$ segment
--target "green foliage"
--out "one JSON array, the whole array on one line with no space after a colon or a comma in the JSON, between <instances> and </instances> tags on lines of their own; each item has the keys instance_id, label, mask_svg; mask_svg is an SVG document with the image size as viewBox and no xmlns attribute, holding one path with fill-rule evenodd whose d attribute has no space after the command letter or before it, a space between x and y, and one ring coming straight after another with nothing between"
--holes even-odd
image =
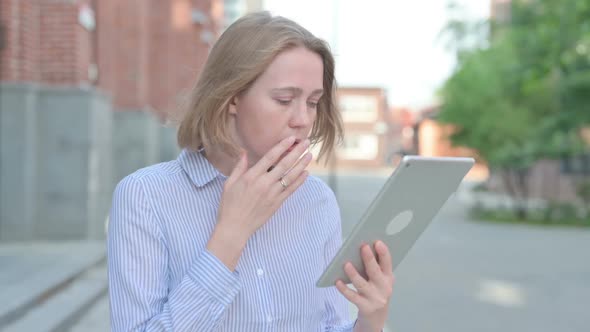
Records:
<instances>
[{"instance_id":1,"label":"green foliage","mask_svg":"<svg viewBox=\"0 0 590 332\"><path fill-rule=\"evenodd\" d=\"M562 203L561 204L553 203L543 209L535 210L530 211L526 219L519 218L513 209L491 209L480 206L476 206L470 211L471 217L478 221L488 221L500 223L529 224L544 226L567 226L590 227L590 216L586 215L585 217L579 215L578 210L574 205Z\"/></svg>"},{"instance_id":2,"label":"green foliage","mask_svg":"<svg viewBox=\"0 0 590 332\"><path fill-rule=\"evenodd\" d=\"M489 37L482 34L482 24L452 19L444 31L456 52L458 65L454 73L445 83L440 92L442 103L438 117L439 121L454 125L455 130L450 139L454 145L468 147L477 151L481 159L485 160L492 169L512 176L516 173L518 181L504 181L510 186L509 191L518 202L526 203L528 171L535 162L542 159L557 159L575 156L589 149L580 137L580 129L590 125L590 0L512 0L510 19L508 23L487 22L488 31L492 32ZM563 207L556 208L546 213L569 215L571 211ZM527 215L523 208L517 208L513 212L522 217Z\"/></svg>"},{"instance_id":3,"label":"green foliage","mask_svg":"<svg viewBox=\"0 0 590 332\"><path fill-rule=\"evenodd\" d=\"M554 159L578 154L586 148L579 137L579 128L590 123L590 19L590 1L565 0L561 1L539 0L535 1L513 1L511 23L495 28L488 47L482 42L465 43L470 28L480 25L452 20L446 30L455 39L460 65L441 90L442 104L438 120L456 125L457 130L451 139L454 144L473 148L494 168L526 169L537 160L544 158ZM481 37L481 28L476 28L474 34ZM475 45L471 50L466 49L465 44Z\"/></svg>"}]
</instances>

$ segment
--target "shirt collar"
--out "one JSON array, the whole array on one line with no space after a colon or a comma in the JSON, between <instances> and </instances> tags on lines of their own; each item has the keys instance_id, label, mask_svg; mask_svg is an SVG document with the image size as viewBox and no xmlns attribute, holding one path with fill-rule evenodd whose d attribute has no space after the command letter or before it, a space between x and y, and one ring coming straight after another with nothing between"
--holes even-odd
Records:
<instances>
[{"instance_id":1,"label":"shirt collar","mask_svg":"<svg viewBox=\"0 0 590 332\"><path fill-rule=\"evenodd\" d=\"M226 177L218 171L205 157L202 152L204 150L192 151L188 149L183 149L177 159L180 165L194 184L199 187L203 187L214 179L219 176Z\"/></svg>"}]
</instances>

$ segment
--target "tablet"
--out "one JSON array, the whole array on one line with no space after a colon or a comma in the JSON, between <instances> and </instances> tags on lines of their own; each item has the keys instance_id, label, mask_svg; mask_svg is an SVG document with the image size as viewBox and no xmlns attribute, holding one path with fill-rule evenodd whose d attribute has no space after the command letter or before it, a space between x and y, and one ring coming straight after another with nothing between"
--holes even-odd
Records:
<instances>
[{"instance_id":1,"label":"tablet","mask_svg":"<svg viewBox=\"0 0 590 332\"><path fill-rule=\"evenodd\" d=\"M392 265L394 270L403 259L416 241L448 199L457 189L464 177L474 164L474 158L436 157L405 156L384 185L361 219L355 226L339 250L318 280L316 286L321 287L334 286L338 278L347 284L351 282L345 273L343 267L345 263L350 261L364 278L367 279L360 253L360 249L363 244L370 244L374 253L374 242L381 239L388 247L392 258Z\"/></svg>"}]
</instances>

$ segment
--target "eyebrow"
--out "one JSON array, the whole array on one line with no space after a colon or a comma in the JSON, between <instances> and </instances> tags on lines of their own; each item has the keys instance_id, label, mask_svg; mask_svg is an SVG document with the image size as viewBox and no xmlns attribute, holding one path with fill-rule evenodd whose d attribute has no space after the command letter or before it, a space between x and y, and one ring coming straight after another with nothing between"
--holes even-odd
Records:
<instances>
[{"instance_id":1,"label":"eyebrow","mask_svg":"<svg viewBox=\"0 0 590 332\"><path fill-rule=\"evenodd\" d=\"M295 87L285 87L283 88L276 88L271 90L271 92L275 93L286 92L290 92L294 94L299 95L303 93L303 90L299 88ZM313 91L311 95L316 95L321 94L323 93L323 89L317 89Z\"/></svg>"}]
</instances>

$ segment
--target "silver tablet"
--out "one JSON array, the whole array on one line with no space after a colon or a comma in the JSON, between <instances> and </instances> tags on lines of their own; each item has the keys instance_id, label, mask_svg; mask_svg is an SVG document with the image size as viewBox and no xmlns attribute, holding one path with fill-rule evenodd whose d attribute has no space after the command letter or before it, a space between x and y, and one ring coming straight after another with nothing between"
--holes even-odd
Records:
<instances>
[{"instance_id":1,"label":"silver tablet","mask_svg":"<svg viewBox=\"0 0 590 332\"><path fill-rule=\"evenodd\" d=\"M401 262L415 242L448 199L455 191L465 176L474 164L474 158L431 157L405 156L392 174L360 220L355 226L339 250L317 282L317 287L325 287L334 286L335 282L339 279L346 283L351 283L343 268L344 264L349 261L353 264L363 277L367 278L359 249L364 244L370 244L374 253L374 242L381 239L388 247L392 257L392 265L394 269Z\"/></svg>"}]
</instances>

